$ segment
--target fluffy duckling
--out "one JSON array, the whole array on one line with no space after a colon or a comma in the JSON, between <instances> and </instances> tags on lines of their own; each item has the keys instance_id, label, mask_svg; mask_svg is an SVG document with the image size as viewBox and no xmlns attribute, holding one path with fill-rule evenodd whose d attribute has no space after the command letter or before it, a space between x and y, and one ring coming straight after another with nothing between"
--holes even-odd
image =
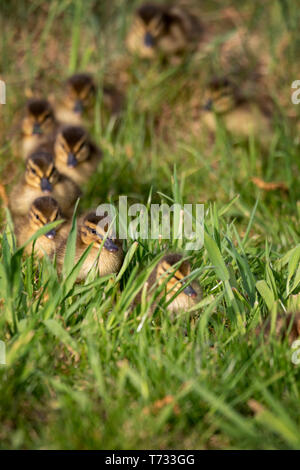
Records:
<instances>
[{"instance_id":1,"label":"fluffy duckling","mask_svg":"<svg viewBox=\"0 0 300 470\"><path fill-rule=\"evenodd\" d=\"M63 217L57 202L54 198L47 196L43 196L34 200L26 216L16 218L15 223L15 231L18 244L20 247L40 228L52 222L63 219ZM45 235L39 237L36 241L34 246L34 250L37 256L41 259L46 254L51 258L55 253L58 240L58 234L62 229L62 224L53 229L49 230ZM31 254L33 243L29 243L24 250L26 254Z\"/></svg>"},{"instance_id":2,"label":"fluffy duckling","mask_svg":"<svg viewBox=\"0 0 300 470\"><path fill-rule=\"evenodd\" d=\"M76 245L76 250L74 263L76 264L88 246L92 244L92 248L83 264L77 278L78 281L85 279L92 268L97 263L99 275L104 276L113 273L117 273L121 267L123 259L123 251L121 242L117 239L113 238L107 238L104 243L99 257L98 258L99 249L108 229L109 225L106 218L106 225L102 228L101 223L105 216L97 216L95 211L92 211L81 218L78 223L78 229ZM58 266L61 271L63 265L67 241L67 236L62 242L58 249L57 256Z\"/></svg>"},{"instance_id":3,"label":"fluffy duckling","mask_svg":"<svg viewBox=\"0 0 300 470\"><path fill-rule=\"evenodd\" d=\"M88 181L97 168L102 156L101 150L91 141L87 132L82 126L64 126L59 130L53 140L40 147L40 150L45 150L54 154L55 162L55 166L60 173L72 179L77 184L80 186Z\"/></svg>"},{"instance_id":4,"label":"fluffy duckling","mask_svg":"<svg viewBox=\"0 0 300 470\"><path fill-rule=\"evenodd\" d=\"M14 216L27 214L32 203L36 198L47 195L51 195L58 203L63 213L67 216L71 216L73 207L81 192L79 188L75 182L66 176L59 173L55 167L53 157L51 153L40 151L35 151L27 159L25 173L20 182L13 189L10 195L10 207L11 211Z\"/></svg>"},{"instance_id":5,"label":"fluffy duckling","mask_svg":"<svg viewBox=\"0 0 300 470\"><path fill-rule=\"evenodd\" d=\"M159 56L167 57L185 52L193 49L196 41L202 33L202 27L198 19L184 8L165 5L159 5L151 3L146 3L136 10L134 19L126 40L127 47L130 52L142 58L152 59Z\"/></svg>"},{"instance_id":6,"label":"fluffy duckling","mask_svg":"<svg viewBox=\"0 0 300 470\"><path fill-rule=\"evenodd\" d=\"M290 313L286 315L278 315L276 320L274 333L276 337L282 340L288 335L288 341L290 345L296 340L300 337L300 312L294 314ZM271 328L271 320L268 318L263 325L256 328L256 334L259 335L263 332L264 339L267 340L270 334Z\"/></svg>"},{"instance_id":7,"label":"fluffy duckling","mask_svg":"<svg viewBox=\"0 0 300 470\"><path fill-rule=\"evenodd\" d=\"M217 117L223 121L226 128L229 132L237 136L247 138L251 135L265 141L271 138L271 127L270 123L271 111L262 102L258 103L253 100L247 99L229 79L225 78L215 78L209 83L204 97L203 110L201 117L202 121L209 131L215 133L217 126Z\"/></svg>"},{"instance_id":8,"label":"fluffy duckling","mask_svg":"<svg viewBox=\"0 0 300 470\"><path fill-rule=\"evenodd\" d=\"M147 296L149 300L153 296L154 290L163 285L164 287L155 302L164 297L168 302L185 283L185 279L190 273L191 267L188 261L183 261L182 255L174 253L176 254L168 254L163 257L151 273L147 281ZM196 303L199 292L196 291L197 287L195 283L192 285L187 285L174 299L167 307L168 311L175 313L179 311L186 310L190 308ZM140 303L141 299L142 291L140 291L134 303ZM154 311L156 304L152 306L152 311Z\"/></svg>"},{"instance_id":9,"label":"fluffy duckling","mask_svg":"<svg viewBox=\"0 0 300 470\"><path fill-rule=\"evenodd\" d=\"M97 88L93 78L89 73L77 73L68 78L64 86L58 99L50 98L53 102L56 116L59 121L64 124L69 124L78 125L82 124L84 115L87 114L91 114L94 108ZM123 94L112 85L105 85L102 90L103 96L103 102L104 108L109 114L114 116L119 114L123 105Z\"/></svg>"},{"instance_id":10,"label":"fluffy duckling","mask_svg":"<svg viewBox=\"0 0 300 470\"><path fill-rule=\"evenodd\" d=\"M55 132L57 125L53 110L49 102L46 99L32 98L26 104L25 116L22 121L21 127L22 137L22 155L25 160L29 154Z\"/></svg>"},{"instance_id":11,"label":"fluffy duckling","mask_svg":"<svg viewBox=\"0 0 300 470\"><path fill-rule=\"evenodd\" d=\"M68 78L63 88L61 95L54 104L55 113L58 119L61 123L72 124L81 124L84 113L88 112L93 108L95 100L96 88L94 81L91 75L87 73L77 73Z\"/></svg>"}]
</instances>

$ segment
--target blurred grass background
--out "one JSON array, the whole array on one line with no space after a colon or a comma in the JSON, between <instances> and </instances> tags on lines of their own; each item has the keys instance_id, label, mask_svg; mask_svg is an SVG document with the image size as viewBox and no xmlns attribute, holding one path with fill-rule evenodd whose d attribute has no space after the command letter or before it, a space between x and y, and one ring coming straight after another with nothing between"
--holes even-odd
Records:
<instances>
[{"instance_id":1,"label":"blurred grass background","mask_svg":"<svg viewBox=\"0 0 300 470\"><path fill-rule=\"evenodd\" d=\"M47 259L40 262L26 258L15 248L9 226L1 236L2 248L0 271L0 339L6 341L7 366L0 366L0 447L5 448L117 448L122 449L145 448L256 448L300 448L299 378L300 368L292 365L290 347L273 339L267 344L253 334L255 326L267 315L299 309L300 213L298 107L291 103L291 82L299 78L299 9L293 0L277 0L263 4L258 1L221 1L185 2L198 13L204 23L214 27L216 32L214 46L207 57L167 68L130 59L125 51L124 38L138 1L51 0L9 1L0 0L1 24L0 78L7 83L7 104L0 107L0 160L1 182L8 190L19 177L23 167L13 147L18 137L18 126L28 90L47 96L61 86L62 80L77 70L92 72L100 85L104 80L122 86L126 80L127 103L120 124L103 119L98 107L89 131L104 150L103 163L86 189L80 209L93 207L104 200L116 202L121 194L128 195L130 201L145 202L167 200L184 203L205 203L205 247L190 254L193 271L203 290L203 298L194 312L171 319L162 303L153 318L145 316L149 306L141 305L130 313L130 305L162 247L155 241L128 242L124 269L118 277L99 279L92 274L84 285L75 285L72 273L60 282L52 265ZM268 148L253 140L239 142L219 128L215 142L209 142L190 118L185 104L195 95L201 100L204 82L221 69L219 48L238 26L245 28L249 37L258 36L265 50L256 50L258 62L264 52L270 58L265 86L277 105L273 120L273 139ZM284 182L288 191L262 191L251 181L254 176L268 182ZM171 239L163 248L173 250L178 246Z\"/></svg>"}]
</instances>

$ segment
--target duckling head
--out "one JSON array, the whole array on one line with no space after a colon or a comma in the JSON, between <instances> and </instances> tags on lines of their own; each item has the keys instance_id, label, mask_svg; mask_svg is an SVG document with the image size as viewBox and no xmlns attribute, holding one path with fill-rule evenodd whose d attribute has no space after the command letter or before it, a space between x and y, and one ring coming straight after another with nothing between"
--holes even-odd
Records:
<instances>
[{"instance_id":1,"label":"duckling head","mask_svg":"<svg viewBox=\"0 0 300 470\"><path fill-rule=\"evenodd\" d=\"M214 78L208 85L204 98L204 104L203 109L206 111L213 111L219 114L224 114L228 112L234 108L236 103L236 96L234 92L234 87L232 83L226 78Z\"/></svg>"},{"instance_id":2,"label":"duckling head","mask_svg":"<svg viewBox=\"0 0 300 470\"><path fill-rule=\"evenodd\" d=\"M127 38L127 44L132 53L136 53L142 56L151 58L154 54L155 49L158 41L167 31L172 18L168 13L164 7L155 4L147 3L136 10L136 11L132 26Z\"/></svg>"},{"instance_id":3,"label":"duckling head","mask_svg":"<svg viewBox=\"0 0 300 470\"><path fill-rule=\"evenodd\" d=\"M53 188L57 181L59 175L54 165L54 160L52 154L46 152L40 151L36 151L29 156L26 163L25 177L26 183L35 188L38 188L45 193L52 192Z\"/></svg>"},{"instance_id":4,"label":"duckling head","mask_svg":"<svg viewBox=\"0 0 300 470\"><path fill-rule=\"evenodd\" d=\"M54 131L55 123L55 119L53 111L51 106L49 102L45 99L41 99L33 98L28 101L26 107L26 114L22 122L22 131L24 135L29 136L34 136L45 135L49 134Z\"/></svg>"},{"instance_id":5,"label":"duckling head","mask_svg":"<svg viewBox=\"0 0 300 470\"><path fill-rule=\"evenodd\" d=\"M178 254L166 254L158 264L154 272L155 280L158 285L164 285L166 292L166 299L168 300L172 298L176 292L178 292L186 282L185 278L190 274L190 265L188 261L183 261L182 255ZM189 299L194 299L197 297L197 293L190 285L186 285L182 292L174 299L178 305L182 304L189 303Z\"/></svg>"},{"instance_id":6,"label":"duckling head","mask_svg":"<svg viewBox=\"0 0 300 470\"><path fill-rule=\"evenodd\" d=\"M31 228L35 231L46 225L62 218L59 206L56 200L49 196L44 196L38 198L34 200L30 208L29 213L29 221ZM53 241L60 226L59 225L56 229L52 229L44 235L49 239Z\"/></svg>"},{"instance_id":7,"label":"duckling head","mask_svg":"<svg viewBox=\"0 0 300 470\"><path fill-rule=\"evenodd\" d=\"M80 236L83 243L87 245L94 244L95 248L99 248L105 237L109 228L109 223L106 223L103 227L103 219L105 223L106 219L103 218L107 216L107 213L102 216L97 216L95 210L86 215L80 228ZM111 253L115 253L119 251L120 247L117 243L115 239L108 236L104 242L103 247L107 252Z\"/></svg>"},{"instance_id":8,"label":"duckling head","mask_svg":"<svg viewBox=\"0 0 300 470\"><path fill-rule=\"evenodd\" d=\"M95 84L91 75L86 73L80 73L70 76L67 81L64 92L63 101L65 106L71 111L81 116L85 110L90 108L93 104L94 98L95 98L96 88Z\"/></svg>"},{"instance_id":9,"label":"duckling head","mask_svg":"<svg viewBox=\"0 0 300 470\"><path fill-rule=\"evenodd\" d=\"M88 135L84 128L80 126L65 126L58 134L54 145L55 157L60 163L71 168L75 168L79 164L83 162L89 158L90 152L90 147L89 142Z\"/></svg>"}]
</instances>

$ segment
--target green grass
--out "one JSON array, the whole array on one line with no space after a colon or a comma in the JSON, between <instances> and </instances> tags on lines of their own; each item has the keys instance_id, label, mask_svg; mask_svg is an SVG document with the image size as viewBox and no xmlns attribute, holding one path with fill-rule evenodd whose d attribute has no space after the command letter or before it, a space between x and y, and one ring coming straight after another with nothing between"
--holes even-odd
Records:
<instances>
[{"instance_id":1,"label":"green grass","mask_svg":"<svg viewBox=\"0 0 300 470\"><path fill-rule=\"evenodd\" d=\"M10 224L5 225L1 238L0 285L0 337L6 344L7 366L0 365L0 448L96 449L175 448L208 449L300 449L300 367L292 364L290 345L272 338L266 343L253 332L263 318L287 311L300 310L300 236L299 141L296 124L299 108L290 103L291 81L296 80L299 37L299 14L294 1L273 1L266 5L248 0L226 2L242 14L249 33L260 34L271 57L268 92L278 101L278 109L273 121L273 141L267 149L252 140L237 142L220 127L215 143L210 143L199 133L189 132L185 104L193 93L201 93L201 85L195 90L188 84L205 81L218 66L218 40L210 56L200 61L192 60L181 66L167 68L133 61L129 68L131 78L125 111L119 126L107 121L97 111L90 129L95 140L101 144L104 154L103 163L87 187L78 210L84 210L106 201L117 202L119 195L127 195L130 202L168 202L205 203L205 241L202 250L189 253L194 276L200 285L204 295L194 310L171 318L163 300L151 318L147 314L149 306L145 300L131 312L130 305L162 251L179 249L172 239L163 246L152 240L125 241L126 259L119 275L100 278L92 272L84 284L75 284L77 266L73 266L71 237L62 280L58 278L55 267L49 260L22 256L22 248L16 248ZM9 190L23 169L14 147L26 88L41 89L46 95L74 70L90 70L99 82L110 75L110 68L123 60L125 34L136 2L109 1L97 2L93 0L0 1L1 14L0 76L7 84L7 104L0 107L0 161L1 181ZM288 188L288 193L260 191L250 180L255 176L267 181L284 181ZM211 23L220 17L224 1L203 2L202 19ZM289 37L283 63L278 58L278 45ZM224 41L224 31L219 30L219 42ZM171 110L170 121L165 114L166 106ZM158 121L164 131L158 133ZM3 208L2 221L7 216Z\"/></svg>"}]
</instances>

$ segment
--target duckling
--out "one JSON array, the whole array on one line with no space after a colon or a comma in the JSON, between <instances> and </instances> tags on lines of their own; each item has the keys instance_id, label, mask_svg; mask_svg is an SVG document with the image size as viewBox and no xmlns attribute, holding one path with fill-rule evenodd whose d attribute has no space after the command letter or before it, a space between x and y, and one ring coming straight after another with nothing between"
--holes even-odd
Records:
<instances>
[{"instance_id":1,"label":"duckling","mask_svg":"<svg viewBox=\"0 0 300 470\"><path fill-rule=\"evenodd\" d=\"M94 105L96 93L96 87L92 76L87 73L77 73L67 79L63 88L61 95L56 101L50 97L50 99L54 101L54 107L56 116L61 123L72 124L77 125L81 124L84 113L91 111Z\"/></svg>"},{"instance_id":2,"label":"duckling","mask_svg":"<svg viewBox=\"0 0 300 470\"><path fill-rule=\"evenodd\" d=\"M10 202L9 206L13 215L25 215L28 211L33 201L37 198L46 195L50 195L56 199L63 213L67 216L71 216L73 207L81 192L79 188L75 182L66 176L59 173L55 167L52 154L42 151L35 151L27 159L25 173L21 180L13 189L10 195Z\"/></svg>"},{"instance_id":3,"label":"duckling","mask_svg":"<svg viewBox=\"0 0 300 470\"><path fill-rule=\"evenodd\" d=\"M168 57L174 55L180 54L194 49L196 40L202 35L203 30L202 26L197 18L185 9L179 7L146 3L136 10L134 19L126 40L127 47L130 52L142 58L151 59L160 56Z\"/></svg>"},{"instance_id":4,"label":"duckling","mask_svg":"<svg viewBox=\"0 0 300 470\"><path fill-rule=\"evenodd\" d=\"M201 119L204 124L210 132L215 133L217 128L217 121L216 117L223 121L226 129L234 135L247 138L251 135L265 141L271 139L271 125L270 123L271 111L269 107L265 106L263 102L258 103L254 100L247 99L237 87L226 77L212 79L208 86L204 98L204 102Z\"/></svg>"},{"instance_id":5,"label":"duckling","mask_svg":"<svg viewBox=\"0 0 300 470\"><path fill-rule=\"evenodd\" d=\"M53 134L57 127L57 122L52 108L48 100L36 98L31 98L26 105L25 116L22 121L21 127L22 137L22 155L24 159L42 143L45 142L46 138Z\"/></svg>"},{"instance_id":6,"label":"duckling","mask_svg":"<svg viewBox=\"0 0 300 470\"><path fill-rule=\"evenodd\" d=\"M163 257L154 269L146 282L147 288L147 293L148 301L153 295L155 287L156 288L163 285L165 286L152 307L152 313L155 309L157 301L165 296L166 301L169 301L185 283L185 279L190 273L191 268L189 262L185 260L180 263L183 259L182 255L174 253L176 254L168 254ZM186 285L183 291L181 291L167 307L167 310L173 313L191 308L196 302L199 295L198 287L193 281L193 285ZM135 299L134 304L140 303L142 292L141 290Z\"/></svg>"},{"instance_id":7,"label":"duckling","mask_svg":"<svg viewBox=\"0 0 300 470\"><path fill-rule=\"evenodd\" d=\"M54 97L50 97L54 107L57 118L62 124L69 124L78 125L82 124L84 115L86 114L90 115L94 108L97 88L93 78L89 73L78 73L68 78L62 90L61 95L56 101ZM123 106L124 96L115 86L106 84L103 87L102 91L104 108L110 116L115 116L119 114Z\"/></svg>"},{"instance_id":8,"label":"duckling","mask_svg":"<svg viewBox=\"0 0 300 470\"><path fill-rule=\"evenodd\" d=\"M60 173L70 178L79 186L87 182L92 175L96 170L99 163L102 157L102 151L91 141L87 132L82 126L75 126L71 125L60 128L54 139L41 146L39 149L54 153L55 162L55 166Z\"/></svg>"},{"instance_id":9,"label":"duckling","mask_svg":"<svg viewBox=\"0 0 300 470\"><path fill-rule=\"evenodd\" d=\"M40 228L50 223L62 219L63 221L63 216L56 200L49 196L44 196L38 198L33 201L26 216L21 216L15 219L15 231L18 244L20 247ZM34 250L37 256L41 259L46 253L50 258L55 254L57 246L58 234L62 229L62 223L54 229L49 230L46 234L37 239L34 246ZM31 254L33 243L29 243L24 250L26 254Z\"/></svg>"},{"instance_id":10,"label":"duckling","mask_svg":"<svg viewBox=\"0 0 300 470\"><path fill-rule=\"evenodd\" d=\"M286 315L281 314L277 316L276 320L274 333L276 337L282 340L288 335L288 341L290 345L296 340L300 337L300 312L296 313L290 313ZM269 336L271 329L271 320L268 318L262 325L257 327L255 331L257 335L263 334L265 340L267 340Z\"/></svg>"},{"instance_id":11,"label":"duckling","mask_svg":"<svg viewBox=\"0 0 300 470\"><path fill-rule=\"evenodd\" d=\"M77 263L89 245L93 244L92 248L83 264L77 278L78 281L84 280L92 268L97 263L100 276L104 276L113 273L117 273L122 265L123 257L123 250L120 240L113 238L107 238L104 243L99 257L98 259L99 249L109 227L109 223L102 227L101 222L105 216L97 216L95 210L78 219L78 229L76 245L76 250L74 263ZM64 239L58 248L57 257L59 271L63 265L67 241L67 237Z\"/></svg>"}]
</instances>

